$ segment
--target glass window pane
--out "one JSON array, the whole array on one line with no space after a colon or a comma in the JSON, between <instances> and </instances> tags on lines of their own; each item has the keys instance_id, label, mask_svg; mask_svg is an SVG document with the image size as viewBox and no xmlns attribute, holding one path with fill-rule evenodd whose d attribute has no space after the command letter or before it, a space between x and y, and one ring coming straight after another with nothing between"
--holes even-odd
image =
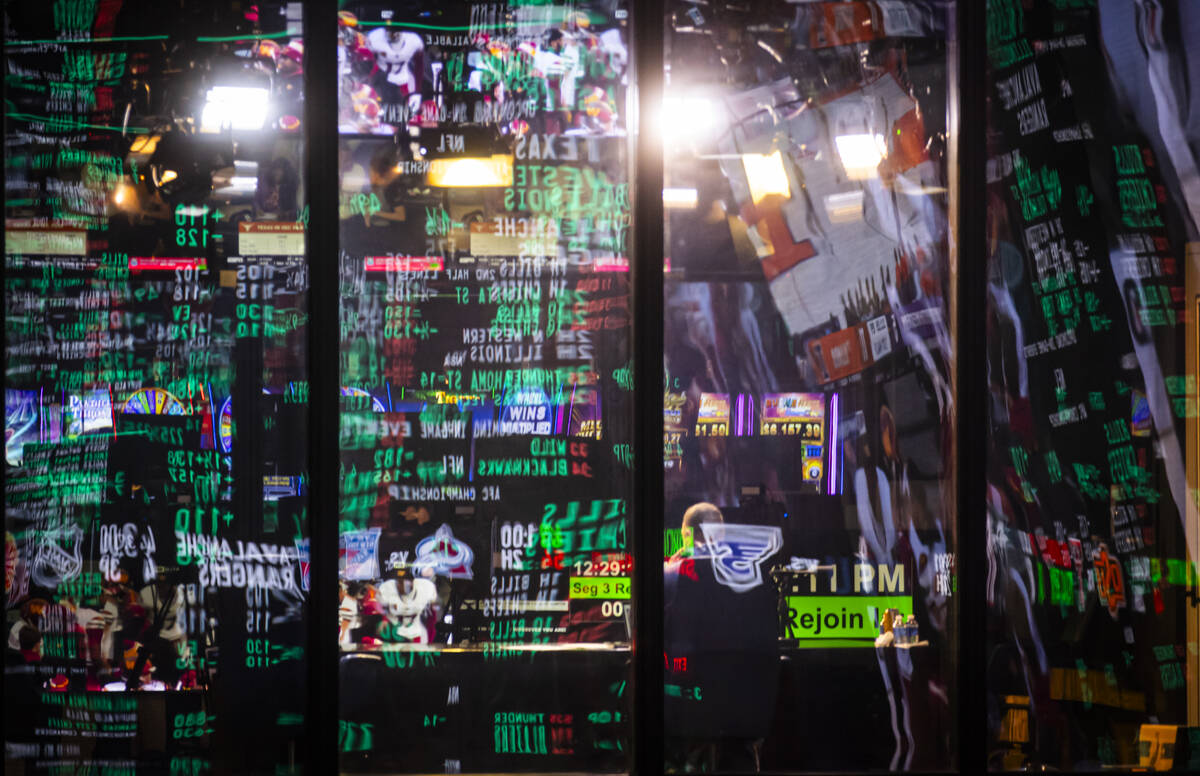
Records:
<instances>
[{"instance_id":1,"label":"glass window pane","mask_svg":"<svg viewBox=\"0 0 1200 776\"><path fill-rule=\"evenodd\" d=\"M1197 287L1195 266L1200 198L1196 176L1200 131L1193 116L1200 8L1193 4L1037 2L988 2L988 304L990 411L987 507L989 640L987 681L990 767L1093 771L1106 768L1193 769L1200 765L1200 693L1196 603L1197 505Z\"/></svg>"},{"instance_id":2,"label":"glass window pane","mask_svg":"<svg viewBox=\"0 0 1200 776\"><path fill-rule=\"evenodd\" d=\"M341 331L340 685L341 768L348 772L622 771L628 769L631 573L629 505L632 460L627 235L629 219L625 102L628 35L626 11L618 2L475 4L348 1L341 6L338 30Z\"/></svg>"},{"instance_id":3,"label":"glass window pane","mask_svg":"<svg viewBox=\"0 0 1200 776\"><path fill-rule=\"evenodd\" d=\"M305 703L306 575L306 287L302 104L303 41L299 3L163 3L156 0L52 0L5 5L6 113L5 156L6 457L5 764L16 772L298 772Z\"/></svg>"},{"instance_id":4,"label":"glass window pane","mask_svg":"<svg viewBox=\"0 0 1200 776\"><path fill-rule=\"evenodd\" d=\"M947 10L941 2L699 4L667 2L665 96L660 126L665 150L666 267L664 382L664 528L666 765L669 771L835 771L951 768L955 762L955 529L950 247L947 213Z\"/></svg>"}]
</instances>

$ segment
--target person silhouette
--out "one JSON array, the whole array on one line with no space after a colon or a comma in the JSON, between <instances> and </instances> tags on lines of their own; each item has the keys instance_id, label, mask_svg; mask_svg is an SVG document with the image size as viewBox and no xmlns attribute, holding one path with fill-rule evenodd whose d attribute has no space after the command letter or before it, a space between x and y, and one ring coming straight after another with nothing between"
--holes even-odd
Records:
<instances>
[{"instance_id":1,"label":"person silhouette","mask_svg":"<svg viewBox=\"0 0 1200 776\"><path fill-rule=\"evenodd\" d=\"M734 584L714 566L736 551L725 532L744 527L725 524L721 511L711 503L701 502L688 507L682 520L683 547L664 564L664 636L666 669L665 722L668 771L759 771L761 746L774 716L779 676L777 602L772 582L766 574L756 582Z\"/></svg>"}]
</instances>

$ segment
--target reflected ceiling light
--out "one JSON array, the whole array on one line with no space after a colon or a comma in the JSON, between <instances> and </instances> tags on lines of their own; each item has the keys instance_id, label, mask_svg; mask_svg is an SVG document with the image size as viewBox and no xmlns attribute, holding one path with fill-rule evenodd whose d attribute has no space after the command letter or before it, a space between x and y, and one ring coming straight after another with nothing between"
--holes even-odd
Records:
<instances>
[{"instance_id":1,"label":"reflected ceiling light","mask_svg":"<svg viewBox=\"0 0 1200 776\"><path fill-rule=\"evenodd\" d=\"M778 63L782 64L784 61L781 55L773 48L761 39L756 41L758 46L764 50L775 59Z\"/></svg>"},{"instance_id":2,"label":"reflected ceiling light","mask_svg":"<svg viewBox=\"0 0 1200 776\"><path fill-rule=\"evenodd\" d=\"M858 134L836 135L835 141L840 158L847 175L852 180L866 180L877 176L879 165L886 155L886 145L882 134Z\"/></svg>"},{"instance_id":3,"label":"reflected ceiling light","mask_svg":"<svg viewBox=\"0 0 1200 776\"><path fill-rule=\"evenodd\" d=\"M134 139L130 147L130 153L145 154L154 154L161 136L157 135L141 135Z\"/></svg>"},{"instance_id":4,"label":"reflected ceiling light","mask_svg":"<svg viewBox=\"0 0 1200 776\"><path fill-rule=\"evenodd\" d=\"M862 220L862 210L864 195L862 189L854 191L837 193L828 195L823 199L829 220L834 223L852 223Z\"/></svg>"},{"instance_id":5,"label":"reflected ceiling light","mask_svg":"<svg viewBox=\"0 0 1200 776\"><path fill-rule=\"evenodd\" d=\"M791 197L789 181L783 163L781 151L777 150L770 154L743 154L741 158L748 182L753 203L758 203L768 195L777 194L786 199Z\"/></svg>"},{"instance_id":6,"label":"reflected ceiling light","mask_svg":"<svg viewBox=\"0 0 1200 776\"><path fill-rule=\"evenodd\" d=\"M513 180L513 156L500 154L485 158L460 158L431 160L428 172L428 182L430 186L445 187L498 187L511 185Z\"/></svg>"},{"instance_id":7,"label":"reflected ceiling light","mask_svg":"<svg viewBox=\"0 0 1200 776\"><path fill-rule=\"evenodd\" d=\"M179 175L173 170L167 169L159 172L156 166L151 166L151 174L156 187L160 187L176 179Z\"/></svg>"},{"instance_id":8,"label":"reflected ceiling light","mask_svg":"<svg viewBox=\"0 0 1200 776\"><path fill-rule=\"evenodd\" d=\"M663 207L669 209L694 209L698 203L698 193L696 189L692 188L663 188Z\"/></svg>"},{"instance_id":9,"label":"reflected ceiling light","mask_svg":"<svg viewBox=\"0 0 1200 776\"><path fill-rule=\"evenodd\" d=\"M214 172L212 180L214 194L220 194L224 196L239 195L254 192L258 186L258 164L252 161L242 160L234 160L233 167L226 167Z\"/></svg>"},{"instance_id":10,"label":"reflected ceiling light","mask_svg":"<svg viewBox=\"0 0 1200 776\"><path fill-rule=\"evenodd\" d=\"M268 90L264 88L249 87L217 86L208 90L201 117L200 132L217 132L229 128L235 130L257 130L262 128L266 121L268 110Z\"/></svg>"}]
</instances>

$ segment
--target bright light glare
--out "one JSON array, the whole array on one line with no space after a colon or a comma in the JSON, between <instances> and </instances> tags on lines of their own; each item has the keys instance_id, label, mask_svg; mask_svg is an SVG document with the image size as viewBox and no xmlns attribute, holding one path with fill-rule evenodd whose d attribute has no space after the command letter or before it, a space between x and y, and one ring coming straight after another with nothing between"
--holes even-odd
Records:
<instances>
[{"instance_id":1,"label":"bright light glare","mask_svg":"<svg viewBox=\"0 0 1200 776\"><path fill-rule=\"evenodd\" d=\"M664 97L663 108L659 123L664 144L669 147L700 140L710 135L717 125L717 106L709 99L702 97Z\"/></svg>"},{"instance_id":2,"label":"bright light glare","mask_svg":"<svg viewBox=\"0 0 1200 776\"><path fill-rule=\"evenodd\" d=\"M786 199L791 197L790 187L780 150L777 150L771 154L742 154L742 161L750 188L752 200L756 204L768 195L777 194Z\"/></svg>"},{"instance_id":3,"label":"bright light glare","mask_svg":"<svg viewBox=\"0 0 1200 776\"><path fill-rule=\"evenodd\" d=\"M229 128L236 130L257 130L262 128L266 121L268 109L268 90L263 88L218 86L208 90L201 118L201 132L216 132Z\"/></svg>"},{"instance_id":4,"label":"bright light glare","mask_svg":"<svg viewBox=\"0 0 1200 776\"><path fill-rule=\"evenodd\" d=\"M878 166L886 155L886 145L883 136L878 134L850 134L836 136L835 140L838 152L848 177L852 180L865 180L875 177L878 173Z\"/></svg>"},{"instance_id":5,"label":"bright light glare","mask_svg":"<svg viewBox=\"0 0 1200 776\"><path fill-rule=\"evenodd\" d=\"M116 205L120 207L124 207L133 205L135 200L134 189L130 186L122 183L115 188L113 194L113 200Z\"/></svg>"},{"instance_id":6,"label":"bright light glare","mask_svg":"<svg viewBox=\"0 0 1200 776\"><path fill-rule=\"evenodd\" d=\"M663 204L666 209L694 209L698 203L698 193L696 189L690 188L663 188Z\"/></svg>"},{"instance_id":7,"label":"bright light glare","mask_svg":"<svg viewBox=\"0 0 1200 776\"><path fill-rule=\"evenodd\" d=\"M471 158L437 159L431 161L427 179L431 186L444 187L495 187L511 185L513 180L513 158L508 155L494 155L489 158Z\"/></svg>"}]
</instances>

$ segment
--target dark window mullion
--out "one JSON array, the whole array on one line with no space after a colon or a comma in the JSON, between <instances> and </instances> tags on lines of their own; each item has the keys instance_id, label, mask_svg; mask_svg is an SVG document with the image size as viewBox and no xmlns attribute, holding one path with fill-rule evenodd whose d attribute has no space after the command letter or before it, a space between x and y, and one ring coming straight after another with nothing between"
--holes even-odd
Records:
<instances>
[{"instance_id":1,"label":"dark window mullion","mask_svg":"<svg viewBox=\"0 0 1200 776\"><path fill-rule=\"evenodd\" d=\"M955 312L956 448L957 481L955 505L958 536L956 551L958 639L958 771L963 774L983 772L987 763L986 676L986 561L985 473L987 449L980 436L987 429L986 320L986 133L986 90L985 73L987 4L983 2L955 2L950 8L956 22L949 27L956 36L951 47L950 129L954 145L948 168L952 179L954 231Z\"/></svg>"},{"instance_id":2,"label":"dark window mullion","mask_svg":"<svg viewBox=\"0 0 1200 776\"><path fill-rule=\"evenodd\" d=\"M633 772L639 774L662 773L664 759L664 680L661 657L664 645L663 614L662 538L664 501L662 378L664 338L663 297L663 259L664 213L662 201L663 173L663 144L654 120L660 112L663 86L664 7L662 0L639 0L632 4L633 65L637 120L631 169L634 191L632 278L633 311L632 338L636 379L634 427L636 456L633 519L634 590L636 595L634 645Z\"/></svg>"},{"instance_id":3,"label":"dark window mullion","mask_svg":"<svg viewBox=\"0 0 1200 776\"><path fill-rule=\"evenodd\" d=\"M308 773L335 775L338 771L338 694L337 607L339 464L338 441L340 403L338 211L336 35L337 29L336 4L328 0L310 0L304 4L305 62L305 135L307 198L310 216L306 236L310 315L308 349L309 401L309 474L308 529L310 540L310 589L307 613L308 631Z\"/></svg>"}]
</instances>

